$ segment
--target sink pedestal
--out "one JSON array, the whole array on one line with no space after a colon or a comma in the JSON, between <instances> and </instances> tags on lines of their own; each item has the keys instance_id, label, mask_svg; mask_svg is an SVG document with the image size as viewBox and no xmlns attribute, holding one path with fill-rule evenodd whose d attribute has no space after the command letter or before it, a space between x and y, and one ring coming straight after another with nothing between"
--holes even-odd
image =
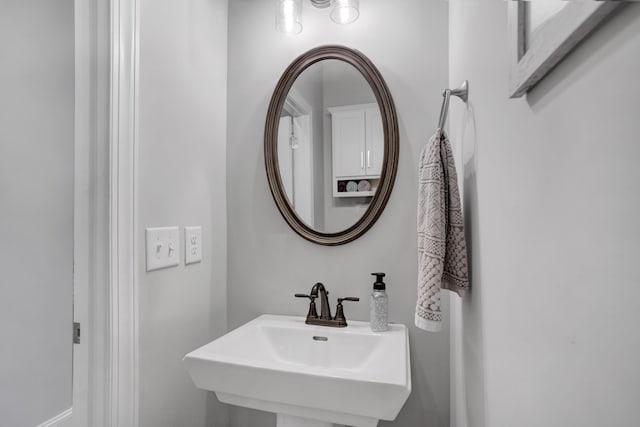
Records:
<instances>
[{"instance_id":1,"label":"sink pedestal","mask_svg":"<svg viewBox=\"0 0 640 427\"><path fill-rule=\"evenodd\" d=\"M305 408L298 406L250 398L226 393L216 392L217 399L223 403L275 413L277 416L277 427L342 427L346 426L359 427L376 427L378 424L378 419L348 414L310 408Z\"/></svg>"},{"instance_id":2,"label":"sink pedestal","mask_svg":"<svg viewBox=\"0 0 640 427\"><path fill-rule=\"evenodd\" d=\"M277 427L343 427L339 425L326 422L303 418L284 414L277 414Z\"/></svg>"}]
</instances>

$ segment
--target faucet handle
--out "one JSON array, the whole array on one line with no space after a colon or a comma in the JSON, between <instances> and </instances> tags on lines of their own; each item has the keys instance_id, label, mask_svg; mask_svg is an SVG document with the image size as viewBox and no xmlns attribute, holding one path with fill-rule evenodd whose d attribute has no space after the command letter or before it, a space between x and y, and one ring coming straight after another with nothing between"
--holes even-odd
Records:
<instances>
[{"instance_id":1,"label":"faucet handle","mask_svg":"<svg viewBox=\"0 0 640 427\"><path fill-rule=\"evenodd\" d=\"M338 303L336 309L336 314L334 319L338 324L338 326L342 327L347 326L346 317L345 319L344 312L342 302L345 301L354 301L356 302L360 300L358 297L346 297L342 298L338 298L337 301Z\"/></svg>"},{"instance_id":2,"label":"faucet handle","mask_svg":"<svg viewBox=\"0 0 640 427\"><path fill-rule=\"evenodd\" d=\"M297 294L296 292L295 297L300 298L308 298L310 299L309 310L307 316L307 320L310 319L317 319L318 317L317 311L316 309L315 300L316 296L298 293Z\"/></svg>"},{"instance_id":3,"label":"faucet handle","mask_svg":"<svg viewBox=\"0 0 640 427\"><path fill-rule=\"evenodd\" d=\"M337 299L339 305L343 301L353 301L358 302L360 299L357 297L346 297Z\"/></svg>"}]
</instances>

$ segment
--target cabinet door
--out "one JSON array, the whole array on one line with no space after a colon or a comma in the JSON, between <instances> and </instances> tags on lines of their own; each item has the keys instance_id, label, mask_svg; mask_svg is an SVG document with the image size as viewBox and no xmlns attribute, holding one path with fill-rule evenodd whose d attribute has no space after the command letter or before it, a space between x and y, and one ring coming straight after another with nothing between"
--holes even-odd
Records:
<instances>
[{"instance_id":1,"label":"cabinet door","mask_svg":"<svg viewBox=\"0 0 640 427\"><path fill-rule=\"evenodd\" d=\"M370 108L366 110L366 149L365 153L366 175L371 176L380 176L384 157L384 136L380 110L377 108Z\"/></svg>"},{"instance_id":2,"label":"cabinet door","mask_svg":"<svg viewBox=\"0 0 640 427\"><path fill-rule=\"evenodd\" d=\"M354 176L360 176L365 175L365 140L366 136L365 121L365 110L355 110L353 111L346 111L336 112L332 114L332 139L334 174L337 177Z\"/></svg>"}]
</instances>

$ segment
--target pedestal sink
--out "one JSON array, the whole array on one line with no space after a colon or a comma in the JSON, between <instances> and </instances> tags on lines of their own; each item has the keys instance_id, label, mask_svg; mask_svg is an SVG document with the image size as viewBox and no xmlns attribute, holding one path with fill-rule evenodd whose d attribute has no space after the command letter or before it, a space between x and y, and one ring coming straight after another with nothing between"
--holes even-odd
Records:
<instances>
[{"instance_id":1,"label":"pedestal sink","mask_svg":"<svg viewBox=\"0 0 640 427\"><path fill-rule=\"evenodd\" d=\"M302 317L263 315L186 355L183 361L193 381L198 388L214 391L221 402L277 413L278 427L328 427L336 424L357 427L375 427L380 419L394 420L411 392L411 378L407 329L404 325L392 324L387 332L375 333L370 330L367 322L350 321L347 328L336 328L306 325Z\"/></svg>"}]
</instances>

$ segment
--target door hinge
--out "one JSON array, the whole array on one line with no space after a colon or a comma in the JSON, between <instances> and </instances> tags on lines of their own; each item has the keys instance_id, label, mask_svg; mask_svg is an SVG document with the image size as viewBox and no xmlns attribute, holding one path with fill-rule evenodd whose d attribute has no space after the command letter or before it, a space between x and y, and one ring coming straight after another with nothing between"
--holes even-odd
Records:
<instances>
[{"instance_id":1,"label":"door hinge","mask_svg":"<svg viewBox=\"0 0 640 427\"><path fill-rule=\"evenodd\" d=\"M73 343L76 344L80 344L81 328L81 326L79 322L74 322L73 325Z\"/></svg>"}]
</instances>

